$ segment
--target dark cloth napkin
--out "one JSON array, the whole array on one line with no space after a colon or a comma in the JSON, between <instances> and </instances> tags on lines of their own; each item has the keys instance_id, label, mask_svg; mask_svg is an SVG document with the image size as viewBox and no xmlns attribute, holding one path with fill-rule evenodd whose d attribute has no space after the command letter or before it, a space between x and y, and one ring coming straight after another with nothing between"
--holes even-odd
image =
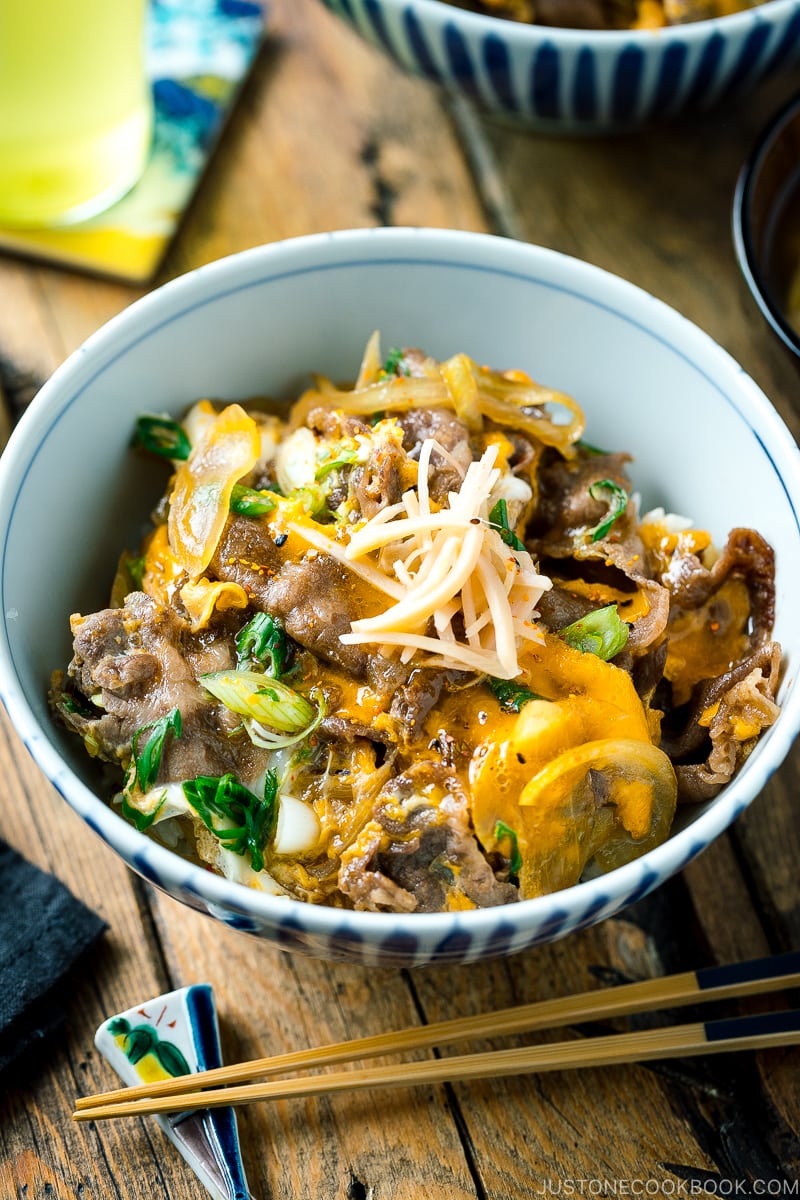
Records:
<instances>
[{"instance_id":1,"label":"dark cloth napkin","mask_svg":"<svg viewBox=\"0 0 800 1200\"><path fill-rule=\"evenodd\" d=\"M0 1074L29 1047L51 1034L64 1020L67 980L71 968L107 928L106 922L73 896L59 880L35 867L0 839Z\"/></svg>"}]
</instances>

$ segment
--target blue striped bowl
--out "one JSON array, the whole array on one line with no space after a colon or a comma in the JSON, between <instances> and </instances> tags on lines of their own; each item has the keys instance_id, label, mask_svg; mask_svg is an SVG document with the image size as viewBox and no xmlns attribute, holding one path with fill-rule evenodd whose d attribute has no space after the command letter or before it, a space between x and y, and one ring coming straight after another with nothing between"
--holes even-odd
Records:
<instances>
[{"instance_id":1,"label":"blue striped bowl","mask_svg":"<svg viewBox=\"0 0 800 1200\"><path fill-rule=\"evenodd\" d=\"M323 0L324 4L372 44L383 49L403 67L468 97L487 110L543 131L593 134L623 131L688 110L702 110L724 102L777 71L800 61L800 0L776 0L732 16L654 31L588 31L536 26L473 13L436 0Z\"/></svg>"},{"instance_id":2,"label":"blue striped bowl","mask_svg":"<svg viewBox=\"0 0 800 1200\"><path fill-rule=\"evenodd\" d=\"M678 313L632 285L581 261L509 239L443 230L381 228L317 235L262 246L200 268L149 293L92 336L49 380L27 410L0 458L0 696L23 743L65 802L139 875L186 905L285 950L372 966L467 962L513 953L595 924L637 901L700 854L758 795L789 751L800 727L800 620L800 451L763 392L721 348ZM52 721L47 702L50 674L72 654L67 615L104 606L121 546L136 544L164 485L164 471L130 454L130 431L143 406L177 415L199 397L294 396L311 369L344 380L357 369L366 336L377 327L388 345L422 346L440 359L465 349L479 361L522 368L545 384L572 393L586 410L588 440L633 451L632 479L646 509L658 504L696 518L720 543L737 524L755 526L775 547L778 565L775 635L782 644L786 669L780 692L781 713L728 787L706 804L681 806L670 839L630 864L551 895L484 910L413 914L344 911L262 893L212 874L138 831L105 801L110 785L77 741Z\"/></svg>"}]
</instances>

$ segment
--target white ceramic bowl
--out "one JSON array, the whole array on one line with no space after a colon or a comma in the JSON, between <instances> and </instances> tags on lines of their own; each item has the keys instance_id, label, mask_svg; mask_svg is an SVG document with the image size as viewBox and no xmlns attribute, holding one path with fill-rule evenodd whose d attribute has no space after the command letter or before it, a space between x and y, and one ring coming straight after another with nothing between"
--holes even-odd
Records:
<instances>
[{"instance_id":1,"label":"white ceramic bowl","mask_svg":"<svg viewBox=\"0 0 800 1200\"><path fill-rule=\"evenodd\" d=\"M34 758L65 799L135 871L181 901L290 950L369 963L416 964L432 961L467 961L520 950L599 921L641 897L698 855L757 795L787 753L800 725L800 692L795 684L800 638L795 612L800 586L800 461L793 440L763 394L723 350L676 312L622 280L552 251L486 236L428 230L378 229L314 236L262 247L219 261L168 284L128 308L88 340L40 391L0 460L0 681L10 717ZM134 543L164 480L158 465L149 478L127 450L134 420L145 407L180 412L198 397L243 398L259 393L291 395L314 368L340 379L354 376L367 335L378 326L387 345L421 345L440 358L465 349L480 362L526 369L538 380L576 395L588 414L587 439L636 453L633 476L645 503L692 515L722 541L733 525L753 525L778 551L777 633L787 654L781 714L730 786L705 806L684 809L669 841L629 865L556 894L493 909L445 914L396 915L343 911L256 893L190 864L140 834L103 802L92 761L50 718L46 697L50 672L71 657L67 614L105 606L112 567L122 546Z\"/></svg>"},{"instance_id":2,"label":"white ceramic bowl","mask_svg":"<svg viewBox=\"0 0 800 1200\"><path fill-rule=\"evenodd\" d=\"M400 66L476 101L482 108L545 133L598 134L629 130L649 122L723 104L779 70L790 69L800 58L800 0L775 0L727 17L645 31L597 31L535 26L472 12L435 0L323 0L324 4L373 45L387 52Z\"/></svg>"}]
</instances>

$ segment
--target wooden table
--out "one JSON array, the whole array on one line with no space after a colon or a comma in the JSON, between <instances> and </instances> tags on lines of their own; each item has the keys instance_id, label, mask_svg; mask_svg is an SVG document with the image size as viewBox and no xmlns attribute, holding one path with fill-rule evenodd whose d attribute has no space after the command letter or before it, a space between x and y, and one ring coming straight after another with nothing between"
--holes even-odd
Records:
<instances>
[{"instance_id":1,"label":"wooden table","mask_svg":"<svg viewBox=\"0 0 800 1200\"><path fill-rule=\"evenodd\" d=\"M788 762L737 825L684 873L622 916L556 944L482 966L374 971L293 957L207 920L146 886L94 837L41 777L6 722L0 726L0 836L59 878L107 920L111 929L74 983L66 1034L26 1064L0 1097L0 1199L5 1200L187 1200L202 1195L200 1185L151 1120L78 1127L70 1118L73 1097L112 1085L111 1073L92 1045L102 1018L180 984L210 981L218 998L225 1058L230 1061L636 978L800 946L798 758ZM588 141L542 138L492 123L428 85L402 75L311 0L272 0L272 35L209 173L168 256L161 279L254 244L321 230L377 224L447 226L512 235L588 259L650 290L708 331L753 374L797 434L797 375L765 326L737 274L730 234L730 207L737 172L758 128L792 90L792 80L775 81L737 107L633 136ZM244 1156L254 1196L319 1200L512 1199L545 1195L796 1195L800 1178L800 1053L774 1051L683 1062L250 1107L239 1110ZM21 406L58 363L98 326L136 297L129 288L7 258L0 260L0 376L12 406Z\"/></svg>"}]
</instances>

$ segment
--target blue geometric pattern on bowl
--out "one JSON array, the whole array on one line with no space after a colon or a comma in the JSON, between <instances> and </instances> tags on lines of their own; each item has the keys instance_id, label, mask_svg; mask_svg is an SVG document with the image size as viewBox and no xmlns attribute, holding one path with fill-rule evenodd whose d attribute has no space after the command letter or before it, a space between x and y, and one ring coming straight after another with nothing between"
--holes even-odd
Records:
<instances>
[{"instance_id":1,"label":"blue geometric pattern on bowl","mask_svg":"<svg viewBox=\"0 0 800 1200\"><path fill-rule=\"evenodd\" d=\"M94 1044L129 1087L222 1066L215 1002L210 984L185 987L137 1005L106 1020L97 1031ZM252 1200L242 1162L236 1118L233 1108L221 1107L155 1117L159 1124L215 1200Z\"/></svg>"},{"instance_id":2,"label":"blue geometric pattern on bowl","mask_svg":"<svg viewBox=\"0 0 800 1200\"><path fill-rule=\"evenodd\" d=\"M384 50L402 67L470 98L485 109L515 119L540 130L592 133L619 131L689 110L704 109L724 102L800 59L800 5L792 0L781 0L722 19L647 31L584 31L532 26L469 12L432 0L323 0L324 4L372 44Z\"/></svg>"},{"instance_id":3,"label":"blue geometric pattern on bowl","mask_svg":"<svg viewBox=\"0 0 800 1200\"><path fill-rule=\"evenodd\" d=\"M466 921L448 919L444 933L436 933L437 914L415 915L409 923L392 914L369 914L370 919L387 930L378 940L365 939L359 926L364 914L337 912L333 926L324 910L319 915L313 906L306 906L299 917L295 905L287 905L285 915L236 912L229 895L225 904L204 903L206 912L233 929L265 937L281 950L369 967L379 966L416 967L433 963L462 964L513 953L556 940L593 925L646 896L664 880L662 876L642 862L633 862L623 869L629 878L625 888L603 886L603 880L593 879L591 891L584 883L577 888L588 892L586 906L576 907L573 889L548 898L553 904L544 908L539 919L520 929L501 909L469 914ZM707 842L698 838L685 847L677 869L683 868L706 848ZM186 881L175 889L162 878L161 887L186 903L192 888ZM207 892L210 881L206 875L204 882Z\"/></svg>"}]
</instances>

